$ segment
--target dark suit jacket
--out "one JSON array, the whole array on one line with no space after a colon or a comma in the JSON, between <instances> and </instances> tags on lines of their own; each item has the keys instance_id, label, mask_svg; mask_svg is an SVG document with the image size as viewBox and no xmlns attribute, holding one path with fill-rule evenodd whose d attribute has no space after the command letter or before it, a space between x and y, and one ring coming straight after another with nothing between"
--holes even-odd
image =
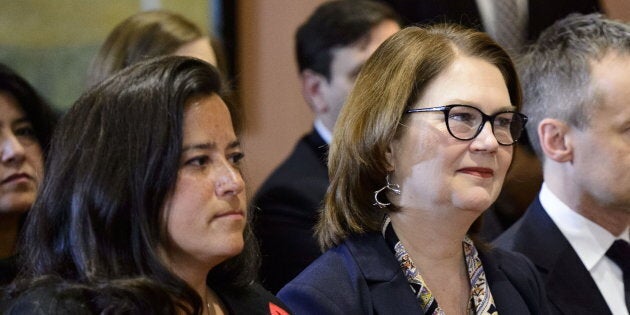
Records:
<instances>
[{"instance_id":1,"label":"dark suit jacket","mask_svg":"<svg viewBox=\"0 0 630 315\"><path fill-rule=\"evenodd\" d=\"M263 285L272 292L276 292L297 275L322 253L313 235L313 229L318 217L318 212L329 183L326 163L327 145L314 129L310 134L305 135L297 144L293 152L270 176L261 187L254 199L253 205L257 210L254 215L254 224L255 232L260 242L262 255L262 265L261 272Z\"/></svg>"},{"instance_id":2,"label":"dark suit jacket","mask_svg":"<svg viewBox=\"0 0 630 315\"><path fill-rule=\"evenodd\" d=\"M590 274L567 240L545 211L537 197L522 218L496 240L495 244L502 248L522 253L534 263L542 277L551 306L553 312L559 314L612 314Z\"/></svg>"},{"instance_id":3,"label":"dark suit jacket","mask_svg":"<svg viewBox=\"0 0 630 315\"><path fill-rule=\"evenodd\" d=\"M469 27L476 28L483 31L483 27L479 11L475 0L384 0L380 0L389 4L410 23L430 24L441 22L449 22L458 23ZM527 39L531 41L535 40L545 28L551 25L557 20L561 19L571 13L577 12L585 14L602 11L598 0L556 0L552 1L542 0L529 0L528 4L529 18L527 32Z\"/></svg>"},{"instance_id":4,"label":"dark suit jacket","mask_svg":"<svg viewBox=\"0 0 630 315\"><path fill-rule=\"evenodd\" d=\"M382 236L376 232L348 238L344 243L328 251L279 292L278 297L297 314L419 314L420 306L411 289L394 256ZM479 253L494 300L500 314L547 314L542 283L532 264L521 255L497 249Z\"/></svg>"}]
</instances>

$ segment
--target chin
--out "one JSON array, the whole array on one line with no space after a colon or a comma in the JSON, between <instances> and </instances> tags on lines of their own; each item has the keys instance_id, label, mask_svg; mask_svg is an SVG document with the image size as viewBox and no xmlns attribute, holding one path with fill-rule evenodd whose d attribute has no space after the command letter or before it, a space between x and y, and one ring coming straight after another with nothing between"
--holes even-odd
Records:
<instances>
[{"instance_id":1,"label":"chin","mask_svg":"<svg viewBox=\"0 0 630 315\"><path fill-rule=\"evenodd\" d=\"M486 193L481 193L469 194L461 196L455 196L453 200L453 204L458 208L471 211L482 212L489 208L496 199L496 196Z\"/></svg>"},{"instance_id":2,"label":"chin","mask_svg":"<svg viewBox=\"0 0 630 315\"><path fill-rule=\"evenodd\" d=\"M28 211L31 207L34 201L34 198L30 196L21 196L23 197L11 198L4 198L0 199L0 213L10 214L11 213L15 214L18 213L24 213Z\"/></svg>"},{"instance_id":3,"label":"chin","mask_svg":"<svg viewBox=\"0 0 630 315\"><path fill-rule=\"evenodd\" d=\"M221 251L223 252L223 256L225 256L229 258L233 257L241 253L244 247L244 241L242 237L236 238L232 240L224 240L226 241L222 244L222 248Z\"/></svg>"}]
</instances>

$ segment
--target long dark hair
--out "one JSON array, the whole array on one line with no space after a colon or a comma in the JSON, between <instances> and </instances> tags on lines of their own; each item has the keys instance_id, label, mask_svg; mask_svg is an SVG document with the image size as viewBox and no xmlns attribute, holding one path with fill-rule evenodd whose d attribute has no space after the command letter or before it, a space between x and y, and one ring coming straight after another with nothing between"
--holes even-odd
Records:
<instances>
[{"instance_id":1,"label":"long dark hair","mask_svg":"<svg viewBox=\"0 0 630 315\"><path fill-rule=\"evenodd\" d=\"M215 68L202 61L192 58L169 56L146 61L130 67L92 88L80 97L62 120L52 139L51 157L46 164L47 172L38 198L29 215L22 244L20 257L23 268L14 287L14 295L20 291L20 287L45 282L41 277L58 277L72 283L113 288L134 296L139 295L169 309L179 308L197 314L201 312L201 299L193 289L167 269L158 255L158 245L165 236L164 205L176 182L182 145L183 115L186 102L197 95L222 94L221 80ZM252 282L256 274L258 257L248 224L245 232L246 244L243 253L213 268L207 280L211 287L239 288ZM166 291L171 299L161 298Z\"/></svg>"}]
</instances>

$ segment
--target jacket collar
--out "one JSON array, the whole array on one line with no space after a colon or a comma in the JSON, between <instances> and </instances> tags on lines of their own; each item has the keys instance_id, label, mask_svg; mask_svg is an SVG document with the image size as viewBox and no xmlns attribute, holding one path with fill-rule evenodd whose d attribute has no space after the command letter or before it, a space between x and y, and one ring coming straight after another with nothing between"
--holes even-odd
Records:
<instances>
[{"instance_id":1,"label":"jacket collar","mask_svg":"<svg viewBox=\"0 0 630 315\"><path fill-rule=\"evenodd\" d=\"M537 197L523 216L520 235L525 236L527 245L517 248L535 264L545 280L545 284L550 302L557 308L569 314L575 314L587 312L601 314L611 314L605 301L590 274L567 240L550 218Z\"/></svg>"}]
</instances>

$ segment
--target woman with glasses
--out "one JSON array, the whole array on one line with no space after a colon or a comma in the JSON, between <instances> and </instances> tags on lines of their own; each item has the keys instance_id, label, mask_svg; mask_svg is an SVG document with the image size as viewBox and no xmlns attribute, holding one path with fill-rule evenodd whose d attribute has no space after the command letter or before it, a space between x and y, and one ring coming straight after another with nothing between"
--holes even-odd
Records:
<instances>
[{"instance_id":1,"label":"woman with glasses","mask_svg":"<svg viewBox=\"0 0 630 315\"><path fill-rule=\"evenodd\" d=\"M279 292L279 297L298 314L541 314L547 313L540 280L533 265L522 256L490 248L475 240L473 235L480 216L497 198L511 162L516 143L522 132L527 118L518 112L521 104L520 85L511 60L504 50L483 33L451 25L441 25L425 28L411 27L400 31L381 45L364 66L338 120L329 154L329 173L331 181L316 232L325 254Z\"/></svg>"}]
</instances>

